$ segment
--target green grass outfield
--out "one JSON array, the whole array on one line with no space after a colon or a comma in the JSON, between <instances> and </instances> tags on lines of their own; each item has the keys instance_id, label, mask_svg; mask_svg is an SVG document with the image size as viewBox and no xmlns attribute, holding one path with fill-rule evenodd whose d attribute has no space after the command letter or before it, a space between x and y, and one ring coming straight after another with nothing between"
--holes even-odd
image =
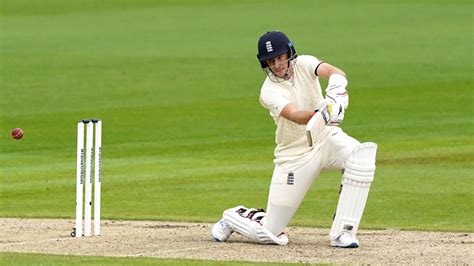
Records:
<instances>
[{"instance_id":1,"label":"green grass outfield","mask_svg":"<svg viewBox=\"0 0 474 266\"><path fill-rule=\"evenodd\" d=\"M0 259L3 265L139 265L190 265L194 266L209 265L215 266L220 265L269 265L273 266L278 265L296 265L291 263L281 263L243 262L231 261L221 262L205 260L189 260L167 259L145 258L127 258L84 256L74 256L56 255L38 254L16 253L0 253Z\"/></svg>"},{"instance_id":2,"label":"green grass outfield","mask_svg":"<svg viewBox=\"0 0 474 266\"><path fill-rule=\"evenodd\" d=\"M339 1L80 1L64 0L46 1L2 0L0 11L0 217L50 217L73 218L75 214L76 120L88 117L100 117L103 121L103 218L117 219L188 221L212 222L217 220L224 209L240 204L264 208L273 167L274 124L258 100L259 89L264 77L255 56L257 38L268 29L279 29L289 34L300 54L312 54L343 69L348 75L351 101L342 127L347 133L361 141L373 141L379 144L377 171L361 226L365 229L395 228L404 230L473 231L474 139L473 94L473 30L471 1ZM329 228L337 203L340 176L336 171L322 174L307 196L290 225ZM22 127L26 135L19 142L10 138L10 129Z\"/></svg>"}]
</instances>

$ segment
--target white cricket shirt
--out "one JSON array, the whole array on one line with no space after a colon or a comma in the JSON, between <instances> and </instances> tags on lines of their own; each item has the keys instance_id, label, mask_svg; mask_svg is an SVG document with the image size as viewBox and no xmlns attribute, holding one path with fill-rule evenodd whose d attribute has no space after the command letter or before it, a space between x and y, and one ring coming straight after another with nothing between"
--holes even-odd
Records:
<instances>
[{"instance_id":1,"label":"white cricket shirt","mask_svg":"<svg viewBox=\"0 0 474 266\"><path fill-rule=\"evenodd\" d=\"M285 81L278 83L272 81L267 77L262 86L260 94L260 101L263 106L270 111L270 114L277 126L275 136L276 147L274 152L275 158L275 163L280 163L297 160L300 160L310 153L312 148L308 146L305 132L306 126L297 124L278 115L287 104L293 103L298 110L315 110L320 102L324 99L318 77L316 76L315 71L316 67L322 62L315 57L307 55L299 55L297 59L294 70L293 82ZM325 129L320 136L323 137L327 134L329 130Z\"/></svg>"}]
</instances>

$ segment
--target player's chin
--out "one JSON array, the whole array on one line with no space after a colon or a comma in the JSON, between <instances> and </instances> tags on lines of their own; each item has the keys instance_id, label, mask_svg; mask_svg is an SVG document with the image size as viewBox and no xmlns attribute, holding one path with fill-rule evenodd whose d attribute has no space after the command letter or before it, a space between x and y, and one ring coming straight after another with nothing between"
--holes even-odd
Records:
<instances>
[{"instance_id":1,"label":"player's chin","mask_svg":"<svg viewBox=\"0 0 474 266\"><path fill-rule=\"evenodd\" d=\"M287 74L284 72L278 72L274 74L276 75L275 76L279 78L286 79Z\"/></svg>"}]
</instances>

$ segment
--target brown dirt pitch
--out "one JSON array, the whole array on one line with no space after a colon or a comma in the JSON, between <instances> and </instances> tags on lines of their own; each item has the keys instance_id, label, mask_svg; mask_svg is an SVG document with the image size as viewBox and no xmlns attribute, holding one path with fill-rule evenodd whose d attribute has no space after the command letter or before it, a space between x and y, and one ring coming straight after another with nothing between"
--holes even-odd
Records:
<instances>
[{"instance_id":1,"label":"brown dirt pitch","mask_svg":"<svg viewBox=\"0 0 474 266\"><path fill-rule=\"evenodd\" d=\"M374 231L360 230L359 237L362 247L355 249L341 249L329 247L328 230L324 229L293 227L288 228L290 242L287 246L263 245L249 242L244 237L234 234L225 244L212 241L210 235L211 224L144 221L102 221L102 235L97 237L75 238L70 236L74 224L74 220L54 219L28 219L0 218L0 252L17 252L78 255L90 256L147 257L190 259L278 262L327 263L360 264L474 264L474 237L472 233L422 232L388 230Z\"/></svg>"}]
</instances>

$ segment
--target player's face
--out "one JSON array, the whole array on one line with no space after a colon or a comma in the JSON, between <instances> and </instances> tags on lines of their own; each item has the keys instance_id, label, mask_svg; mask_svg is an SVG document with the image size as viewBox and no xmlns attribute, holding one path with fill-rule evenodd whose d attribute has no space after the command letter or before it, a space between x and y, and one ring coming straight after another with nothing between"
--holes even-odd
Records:
<instances>
[{"instance_id":1,"label":"player's face","mask_svg":"<svg viewBox=\"0 0 474 266\"><path fill-rule=\"evenodd\" d=\"M288 73L290 72L288 61L289 59L287 53L278 56L270 59L266 61L266 62L270 69L277 77L284 78L285 80L290 78L292 73Z\"/></svg>"}]
</instances>

